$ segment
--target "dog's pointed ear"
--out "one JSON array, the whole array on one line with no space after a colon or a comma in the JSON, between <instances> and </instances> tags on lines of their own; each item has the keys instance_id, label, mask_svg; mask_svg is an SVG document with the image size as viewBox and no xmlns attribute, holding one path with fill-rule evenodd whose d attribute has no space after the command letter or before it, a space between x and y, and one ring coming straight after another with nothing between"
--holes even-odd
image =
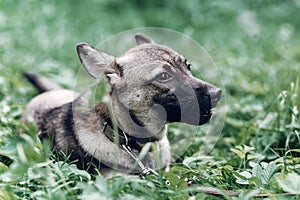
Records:
<instances>
[{"instance_id":1,"label":"dog's pointed ear","mask_svg":"<svg viewBox=\"0 0 300 200\"><path fill-rule=\"evenodd\" d=\"M105 74L108 80L112 85L118 80L119 76L119 74L116 67L115 68L116 63L116 59L115 57L104 52L96 49L90 45L86 43L78 43L76 47L79 58L84 67L87 71L94 79L98 79L101 73Z\"/></svg>"},{"instance_id":2,"label":"dog's pointed ear","mask_svg":"<svg viewBox=\"0 0 300 200\"><path fill-rule=\"evenodd\" d=\"M153 43L155 42L151 39L139 33L138 32L135 36L135 39L138 45L149 43L155 44Z\"/></svg>"}]
</instances>

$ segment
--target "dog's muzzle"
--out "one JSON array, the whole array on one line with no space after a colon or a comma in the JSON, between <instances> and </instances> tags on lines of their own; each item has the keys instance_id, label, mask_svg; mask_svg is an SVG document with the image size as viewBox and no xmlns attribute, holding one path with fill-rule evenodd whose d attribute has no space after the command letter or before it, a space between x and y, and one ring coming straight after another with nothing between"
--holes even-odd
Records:
<instances>
[{"instance_id":1,"label":"dog's muzzle","mask_svg":"<svg viewBox=\"0 0 300 200\"><path fill-rule=\"evenodd\" d=\"M209 88L208 92L210 96L211 102L211 108L217 107L216 106L220 99L222 94L222 90L216 87L212 86L209 86L212 88Z\"/></svg>"},{"instance_id":2,"label":"dog's muzzle","mask_svg":"<svg viewBox=\"0 0 300 200\"><path fill-rule=\"evenodd\" d=\"M204 88L202 85L202 87L194 88L195 94L196 94L199 112L199 120L197 124L192 123L190 124L197 125L201 125L207 123L211 118L212 114L211 110L216 107L221 97L222 91L222 90L212 85L206 83ZM196 120L191 117L191 121L193 122ZM194 115L197 116L196 111L195 109ZM187 108L188 110L190 109L188 108Z\"/></svg>"},{"instance_id":3,"label":"dog's muzzle","mask_svg":"<svg viewBox=\"0 0 300 200\"><path fill-rule=\"evenodd\" d=\"M173 92L169 90L165 93L159 95L154 98L154 103L159 104L163 107L167 115L167 122L171 123L174 122L180 122L189 124L194 125L201 125L207 123L210 119L212 115L211 111L217 104L221 98L222 90L216 87L206 83L202 82L200 86L200 84L194 85L197 87L192 87L191 85L185 86L183 85Z\"/></svg>"}]
</instances>

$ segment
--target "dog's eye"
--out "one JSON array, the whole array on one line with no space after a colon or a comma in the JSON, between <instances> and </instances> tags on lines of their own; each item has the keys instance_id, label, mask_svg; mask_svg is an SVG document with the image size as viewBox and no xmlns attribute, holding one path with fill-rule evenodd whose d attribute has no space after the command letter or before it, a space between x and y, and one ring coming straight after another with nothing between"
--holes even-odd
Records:
<instances>
[{"instance_id":1,"label":"dog's eye","mask_svg":"<svg viewBox=\"0 0 300 200\"><path fill-rule=\"evenodd\" d=\"M171 76L166 72L164 72L159 74L154 78L158 81L164 83L170 80L171 78Z\"/></svg>"}]
</instances>

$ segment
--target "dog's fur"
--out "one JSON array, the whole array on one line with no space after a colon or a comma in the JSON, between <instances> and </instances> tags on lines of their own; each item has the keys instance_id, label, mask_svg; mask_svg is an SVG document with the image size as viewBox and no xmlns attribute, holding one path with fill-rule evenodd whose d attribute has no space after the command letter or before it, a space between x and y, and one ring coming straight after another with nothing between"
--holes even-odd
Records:
<instances>
[{"instance_id":1,"label":"dog's fur","mask_svg":"<svg viewBox=\"0 0 300 200\"><path fill-rule=\"evenodd\" d=\"M196 125L207 123L211 117L211 108L215 107L221 96L221 90L192 76L190 69L190 65L184 57L168 47L156 44L150 39L137 33L136 38L138 45L117 58L106 53L98 50L87 44L83 43L77 45L77 51L81 62L91 76L96 79L102 74L104 74L111 89L110 97L112 110L110 111L107 105L101 102L91 109L78 109L74 111L74 107L84 105L84 98L72 91L61 89L46 78L26 73L27 78L43 93L33 98L27 106L23 119L27 120L31 117L41 132L40 137L50 139L53 143L53 150L63 151L69 155L71 160L77 160L82 163L84 168L88 168L90 162L105 176L109 176L111 172L116 171L125 173L134 166L135 160L103 133L103 128L100 123L103 117L112 128L115 120L119 129L136 139L141 148L145 145L145 141L152 141L156 144L159 160L155 158L154 152L148 151L142 162L147 166L155 169L168 167L171 159L169 143L167 137L167 123L180 122ZM136 167L131 173L140 173L140 169ZM132 147L134 152L139 153L141 149Z\"/></svg>"}]
</instances>

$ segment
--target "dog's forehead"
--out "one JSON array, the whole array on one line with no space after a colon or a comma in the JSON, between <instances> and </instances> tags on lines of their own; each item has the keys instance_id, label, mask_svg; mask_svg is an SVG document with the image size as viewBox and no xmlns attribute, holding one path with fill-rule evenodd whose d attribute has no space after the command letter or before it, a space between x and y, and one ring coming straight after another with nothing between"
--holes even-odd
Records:
<instances>
[{"instance_id":1,"label":"dog's forehead","mask_svg":"<svg viewBox=\"0 0 300 200\"><path fill-rule=\"evenodd\" d=\"M118 58L117 59L117 63L122 66L127 67L125 66L132 67L139 66L151 63L167 63L172 66L174 67L178 67L178 63L182 62L186 62L186 59L181 55L169 47L157 44L142 44L144 45L139 45L129 50L122 55Z\"/></svg>"}]
</instances>

